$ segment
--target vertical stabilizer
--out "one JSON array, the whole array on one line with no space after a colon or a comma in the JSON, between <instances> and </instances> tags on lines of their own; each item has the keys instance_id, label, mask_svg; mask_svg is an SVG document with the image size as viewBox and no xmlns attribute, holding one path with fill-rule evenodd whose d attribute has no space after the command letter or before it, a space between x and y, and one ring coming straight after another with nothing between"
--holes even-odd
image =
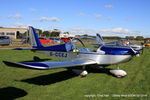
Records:
<instances>
[{"instance_id":1,"label":"vertical stabilizer","mask_svg":"<svg viewBox=\"0 0 150 100\"><path fill-rule=\"evenodd\" d=\"M32 47L35 48L43 47L39 39L37 34L36 33L36 32L33 27L29 26L29 36L31 43Z\"/></svg>"}]
</instances>

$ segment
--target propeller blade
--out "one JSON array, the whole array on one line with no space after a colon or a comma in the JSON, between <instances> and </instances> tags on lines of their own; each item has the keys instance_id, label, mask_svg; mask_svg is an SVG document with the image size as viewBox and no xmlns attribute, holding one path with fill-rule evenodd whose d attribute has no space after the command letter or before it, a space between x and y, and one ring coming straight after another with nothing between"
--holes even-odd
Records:
<instances>
[{"instance_id":1,"label":"propeller blade","mask_svg":"<svg viewBox=\"0 0 150 100\"><path fill-rule=\"evenodd\" d=\"M135 55L137 54L135 50L129 45L129 47L133 52Z\"/></svg>"}]
</instances>

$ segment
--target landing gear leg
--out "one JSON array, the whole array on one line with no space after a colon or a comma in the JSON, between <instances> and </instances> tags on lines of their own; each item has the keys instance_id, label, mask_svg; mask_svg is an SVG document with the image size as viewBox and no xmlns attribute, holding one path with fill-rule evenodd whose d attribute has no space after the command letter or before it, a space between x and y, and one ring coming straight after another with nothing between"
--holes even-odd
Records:
<instances>
[{"instance_id":1,"label":"landing gear leg","mask_svg":"<svg viewBox=\"0 0 150 100\"><path fill-rule=\"evenodd\" d=\"M116 64L117 69L119 70L119 66L120 65Z\"/></svg>"}]
</instances>

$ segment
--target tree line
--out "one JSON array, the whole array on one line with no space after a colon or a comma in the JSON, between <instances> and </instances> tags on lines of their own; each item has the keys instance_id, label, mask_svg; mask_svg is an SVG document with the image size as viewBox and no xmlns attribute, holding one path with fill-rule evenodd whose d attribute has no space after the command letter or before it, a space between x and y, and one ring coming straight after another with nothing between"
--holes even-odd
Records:
<instances>
[{"instance_id":1,"label":"tree line","mask_svg":"<svg viewBox=\"0 0 150 100\"><path fill-rule=\"evenodd\" d=\"M57 29L55 29L51 31L43 31L40 29L36 29L35 27L35 30L39 37L56 37L60 35L60 31L57 31ZM27 33L29 32L26 32L22 34L20 33L17 34L18 39L20 36L20 38L25 36L29 36L28 35Z\"/></svg>"},{"instance_id":2,"label":"tree line","mask_svg":"<svg viewBox=\"0 0 150 100\"><path fill-rule=\"evenodd\" d=\"M56 29L55 29L51 31L43 31L39 29L37 29L35 28L36 33L37 31L38 36L43 37L56 37L60 35L61 31L59 31ZM146 39L142 36L135 36L137 37L131 36L128 36L124 37L125 39L132 40L143 40ZM113 36L103 36L103 39L111 39L109 40L113 39L117 40L122 38L123 37ZM27 36L26 33L27 35L26 31L25 33L20 35L19 33L18 36L19 37ZM85 35L81 35L84 36L89 36L88 34L83 34ZM69 34L69 32L64 32L64 34ZM96 38L95 37L95 36L91 36L92 37ZM79 34L78 36L80 36Z\"/></svg>"}]
</instances>

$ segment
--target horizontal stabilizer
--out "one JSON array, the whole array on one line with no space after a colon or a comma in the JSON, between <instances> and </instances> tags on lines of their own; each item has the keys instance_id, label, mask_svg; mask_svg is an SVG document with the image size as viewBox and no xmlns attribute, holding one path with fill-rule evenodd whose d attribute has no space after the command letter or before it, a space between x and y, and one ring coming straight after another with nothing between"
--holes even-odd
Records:
<instances>
[{"instance_id":1,"label":"horizontal stabilizer","mask_svg":"<svg viewBox=\"0 0 150 100\"><path fill-rule=\"evenodd\" d=\"M12 50L36 50L36 48L15 48Z\"/></svg>"},{"instance_id":2,"label":"horizontal stabilizer","mask_svg":"<svg viewBox=\"0 0 150 100\"><path fill-rule=\"evenodd\" d=\"M58 68L65 67L80 66L87 65L96 64L96 62L92 60L72 60L68 61L56 61L42 62L24 62L18 63L7 61L3 61L5 64L13 67L20 67L24 68L39 69L47 69Z\"/></svg>"}]
</instances>

